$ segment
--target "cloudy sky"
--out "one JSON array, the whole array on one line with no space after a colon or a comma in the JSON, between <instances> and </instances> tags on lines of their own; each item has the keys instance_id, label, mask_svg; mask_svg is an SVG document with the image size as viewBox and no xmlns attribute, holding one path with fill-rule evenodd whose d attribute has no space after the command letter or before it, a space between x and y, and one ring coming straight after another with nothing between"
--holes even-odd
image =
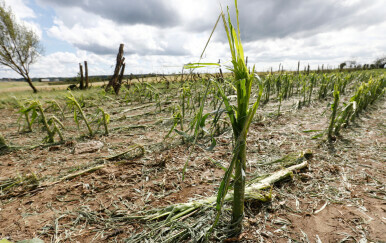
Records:
<instances>
[{"instance_id":1,"label":"cloudy sky","mask_svg":"<svg viewBox=\"0 0 386 243\"><path fill-rule=\"evenodd\" d=\"M166 73L180 72L184 63L197 62L220 12L220 3L225 10L228 4L233 11L234 1L228 0L3 0L13 11L17 19L36 31L45 50L38 62L31 67L31 76L35 77L76 76L78 71L78 63L87 60L89 64L89 75L112 74L115 63L115 57L120 43L125 43L126 73L147 73L151 72ZM241 35L249 64L255 64L259 71L269 70L271 66L276 70L281 62L285 69L296 69L298 60L305 65L310 62L312 68L322 64L333 66L347 60L355 60L359 63L372 62L375 58L386 54L386 5L384 0L264 0L239 0L240 21ZM220 24L216 30L204 56L203 62L217 62L220 58L222 63L227 63L230 59L225 32ZM14 73L0 66L0 77L18 77Z\"/></svg>"}]
</instances>

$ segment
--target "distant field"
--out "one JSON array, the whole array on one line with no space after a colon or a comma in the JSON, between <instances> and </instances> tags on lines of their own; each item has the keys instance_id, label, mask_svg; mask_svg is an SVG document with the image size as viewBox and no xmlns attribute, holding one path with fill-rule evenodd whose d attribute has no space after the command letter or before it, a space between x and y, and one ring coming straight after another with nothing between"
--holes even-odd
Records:
<instances>
[{"instance_id":1,"label":"distant field","mask_svg":"<svg viewBox=\"0 0 386 243\"><path fill-rule=\"evenodd\" d=\"M28 83L26 82L20 82L14 81L8 82L4 81L6 82L0 82L0 90L2 91L4 89L19 87L29 87ZM34 82L33 84L38 87L39 86L47 85L47 83Z\"/></svg>"},{"instance_id":2,"label":"distant field","mask_svg":"<svg viewBox=\"0 0 386 243\"><path fill-rule=\"evenodd\" d=\"M27 82L18 81L4 82L0 82L0 93L11 92L16 92L27 91L31 90ZM68 83L56 82L32 82L38 90L66 90L69 85ZM155 77L138 78L132 79L132 82L149 82L153 83L161 80L161 76ZM166 80L173 81L178 81L181 79L181 75L176 75L172 76L171 75L163 77L163 80L168 79ZM101 86L108 83L108 79L104 81L91 83L91 86ZM224 76L227 77L231 74L228 73L224 73ZM206 76L208 74L202 74L202 76ZM184 77L189 76L186 74L184 74ZM127 78L124 82L127 82Z\"/></svg>"},{"instance_id":3,"label":"distant field","mask_svg":"<svg viewBox=\"0 0 386 243\"><path fill-rule=\"evenodd\" d=\"M11 92L27 91L31 89L27 82L0 82L0 93ZM68 84L60 85L50 85L47 83L35 82L33 83L39 91L44 90L65 90L69 86ZM100 86L104 84L106 82L99 82L95 83L92 83L92 86Z\"/></svg>"},{"instance_id":4,"label":"distant field","mask_svg":"<svg viewBox=\"0 0 386 243\"><path fill-rule=\"evenodd\" d=\"M0 93L11 92L16 92L27 91L31 90L27 82L19 82L13 81L15 82L0 82ZM60 84L62 82L57 82L58 84L55 84L55 82L33 82L33 83L39 91L44 90L46 91L51 90L65 90L70 85L68 84ZM139 82L138 80L140 80L140 82L156 82L161 79L160 78L150 77L146 77L148 78L133 79L132 82ZM101 86L108 83L107 79L106 81L91 83L91 86ZM166 76L165 78L170 81L177 80L175 79L180 77L172 76ZM126 80L123 81L126 82Z\"/></svg>"}]
</instances>

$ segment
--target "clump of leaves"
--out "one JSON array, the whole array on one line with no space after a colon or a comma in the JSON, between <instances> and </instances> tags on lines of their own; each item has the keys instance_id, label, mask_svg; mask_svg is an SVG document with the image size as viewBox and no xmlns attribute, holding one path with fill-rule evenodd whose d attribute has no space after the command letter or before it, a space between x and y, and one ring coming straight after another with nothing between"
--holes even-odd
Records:
<instances>
[{"instance_id":1,"label":"clump of leaves","mask_svg":"<svg viewBox=\"0 0 386 243\"><path fill-rule=\"evenodd\" d=\"M24 191L29 190L35 188L38 186L41 179L38 175L33 172L28 173L30 174L20 175L16 177L0 181L0 191L4 193L14 190L17 187L22 187L23 192Z\"/></svg>"},{"instance_id":2,"label":"clump of leaves","mask_svg":"<svg viewBox=\"0 0 386 243\"><path fill-rule=\"evenodd\" d=\"M24 104L20 102L15 98L19 108L18 112L20 113L20 118L19 116L18 121L19 123L24 115L25 120L25 124L22 130L22 132L32 132L32 125L37 117L38 115L36 109L31 108L28 102ZM19 126L19 132L20 130L20 124Z\"/></svg>"},{"instance_id":3,"label":"clump of leaves","mask_svg":"<svg viewBox=\"0 0 386 243\"><path fill-rule=\"evenodd\" d=\"M104 129L104 133L105 135L109 135L108 125L110 122L110 115L104 111L104 109L100 107L98 107L96 115L97 117L96 121L95 121L98 125L97 131L100 127L101 126L103 125Z\"/></svg>"},{"instance_id":4,"label":"clump of leaves","mask_svg":"<svg viewBox=\"0 0 386 243\"><path fill-rule=\"evenodd\" d=\"M49 143L53 143L54 141L54 137L56 133L59 135L61 141L65 140L64 139L64 138L59 127L57 126L60 126L64 130L64 126L59 119L54 116L53 116L47 120L46 115L42 106L40 102L36 100L35 101L31 101L29 106L26 110L32 110L34 115L35 114L39 113L40 115L40 120L43 125L43 126L47 133L47 135L44 140Z\"/></svg>"},{"instance_id":5,"label":"clump of leaves","mask_svg":"<svg viewBox=\"0 0 386 243\"><path fill-rule=\"evenodd\" d=\"M64 139L60 128L64 129L64 126L59 119L55 116L51 116L48 120L46 116L45 110L39 100L31 100L23 104L19 102L19 114L20 112L19 122L24 115L27 126L22 131L32 132L32 126L35 121L37 121L43 125L43 129L48 133L44 140L45 142L52 143L54 142L54 138L57 133L59 137L62 142Z\"/></svg>"},{"instance_id":6,"label":"clump of leaves","mask_svg":"<svg viewBox=\"0 0 386 243\"><path fill-rule=\"evenodd\" d=\"M373 104L376 100L384 94L385 90L386 83L386 79L383 77L375 78L371 77L367 83L362 83L357 89L354 94L350 99L350 101L346 104L344 106L340 112L337 116L334 122L334 128L328 128L330 129L334 129L334 134L339 135L341 127L347 127L350 121L354 121L356 117L358 117L361 112L366 109L369 105Z\"/></svg>"},{"instance_id":7,"label":"clump of leaves","mask_svg":"<svg viewBox=\"0 0 386 243\"><path fill-rule=\"evenodd\" d=\"M79 117L83 120L87 127L89 134L89 136L93 136L93 131L87 118L80 104L71 92L68 93L70 94L66 97L67 101L67 105L73 110L74 114L74 120L77 125L79 130L80 130L80 126Z\"/></svg>"}]
</instances>

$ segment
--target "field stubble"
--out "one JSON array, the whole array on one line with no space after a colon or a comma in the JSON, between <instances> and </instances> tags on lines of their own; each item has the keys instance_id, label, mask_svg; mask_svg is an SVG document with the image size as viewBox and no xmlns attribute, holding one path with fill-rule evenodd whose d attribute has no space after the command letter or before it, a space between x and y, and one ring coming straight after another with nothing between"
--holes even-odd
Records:
<instances>
[{"instance_id":1,"label":"field stubble","mask_svg":"<svg viewBox=\"0 0 386 243\"><path fill-rule=\"evenodd\" d=\"M134 103L124 103L123 99L107 98L96 100L94 94L100 91L92 89L87 103L103 104L103 109L111 114L110 136L104 136L99 132L92 138L83 135L79 137L79 132L70 115L64 122L66 143L41 146L10 151L0 154L0 181L18 176L25 179L32 174L36 176L36 183L20 183L19 187L1 195L0 214L0 238L9 237L12 241L36 237L56 242L75 241L86 242L123 240L147 227L136 220L124 218L137 212L214 195L224 171L207 158L210 157L226 166L231 155L233 139L230 130L216 138L217 145L211 153L199 147L195 147L190 157L185 180L181 181L181 172L188 157L186 144L182 144L179 138L163 140L171 127L170 108L174 102L162 104L161 113L153 106ZM272 202L264 203L253 201L247 202L244 230L237 240L244 242L270 241L275 242L286 242L290 239L304 242L313 241L330 242L367 240L377 242L383 239L385 228L385 172L384 168L385 128L385 99L381 99L352 126L344 130L343 137L332 144L313 139L308 131L325 129L328 123L328 103L331 99L320 101L313 100L311 105L298 110L294 106L298 96L282 101L280 116L276 116L278 101L270 102L259 108L256 121L252 123L248 140L247 177L251 178L280 169L281 165L275 161L289 154L310 149L314 155L310 162L309 168L294 176L292 181L275 185ZM37 127L32 133L19 133L17 123L18 115L13 107L2 108L0 132L10 141L19 146L34 145L43 139L44 135ZM146 152L144 156L133 155L113 161L106 159L126 150L133 144L142 144ZM52 183L64 176L100 165L101 169L58 183ZM78 152L78 148L91 141L103 142L103 146L94 151ZM85 106L85 113L91 113L92 107Z\"/></svg>"}]
</instances>

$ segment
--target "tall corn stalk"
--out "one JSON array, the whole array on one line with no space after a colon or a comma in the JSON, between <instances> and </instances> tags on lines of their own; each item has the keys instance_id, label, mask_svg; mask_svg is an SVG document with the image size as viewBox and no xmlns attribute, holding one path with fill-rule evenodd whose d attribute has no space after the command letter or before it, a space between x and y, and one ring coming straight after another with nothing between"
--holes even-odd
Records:
<instances>
[{"instance_id":1,"label":"tall corn stalk","mask_svg":"<svg viewBox=\"0 0 386 243\"><path fill-rule=\"evenodd\" d=\"M246 176L246 141L249 128L260 102L263 90L263 85L258 76L255 74L255 65L250 73L245 62L243 47L241 42L241 38L239 24L239 14L237 0L235 0L235 4L237 24L237 31L232 24L228 6L227 11L227 18L222 11L215 25L211 35L204 49L203 54L208 44L210 39L221 17L222 19L227 36L232 57L232 66L227 68L232 71L235 78L232 86L235 87L237 96L237 105L231 105L223 87L215 80L213 80L217 87L226 109L232 128L234 135L234 146L232 159L229 166L226 171L219 188L216 203L217 214L212 229L218 223L223 205L230 185L230 179L234 177L233 188L233 195L232 218L231 227L234 234L240 233L242 229L242 222L244 215L245 184ZM252 83L258 79L259 91L256 101L250 109L249 105ZM198 68L214 65L220 66L216 63L191 63L184 66L184 68Z\"/></svg>"},{"instance_id":2,"label":"tall corn stalk","mask_svg":"<svg viewBox=\"0 0 386 243\"><path fill-rule=\"evenodd\" d=\"M332 141L332 135L335 122L336 115L338 108L340 96L339 87L340 86L337 82L334 87L334 91L333 95L334 97L334 102L331 106L332 113L330 119L330 124L328 130L328 140L331 141Z\"/></svg>"},{"instance_id":3,"label":"tall corn stalk","mask_svg":"<svg viewBox=\"0 0 386 243\"><path fill-rule=\"evenodd\" d=\"M232 61L233 67L228 68L234 73L235 80L234 83L237 93L237 106L230 105L229 101L222 88L217 82L217 86L223 99L233 130L235 141L235 146L233 152L233 158L223 178L218 192L216 209L218 213L216 217L215 224L218 222L224 200L230 184L230 180L234 171L234 195L232 211L232 228L236 234L240 233L242 229L242 220L244 216L244 201L246 173L246 142L248 130L259 104L263 89L262 84L259 84L259 93L256 101L250 109L249 104L251 93L252 82L256 79L254 66L250 74L245 62L243 47L241 42L241 38L239 24L239 14L237 0L235 0L235 4L237 23L237 32L232 24L228 7L228 17L227 22L224 13L221 14L226 32L232 57Z\"/></svg>"}]
</instances>

